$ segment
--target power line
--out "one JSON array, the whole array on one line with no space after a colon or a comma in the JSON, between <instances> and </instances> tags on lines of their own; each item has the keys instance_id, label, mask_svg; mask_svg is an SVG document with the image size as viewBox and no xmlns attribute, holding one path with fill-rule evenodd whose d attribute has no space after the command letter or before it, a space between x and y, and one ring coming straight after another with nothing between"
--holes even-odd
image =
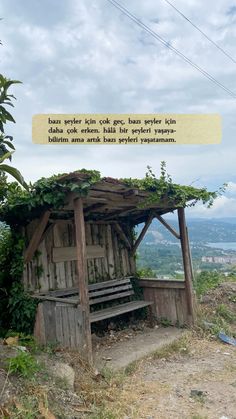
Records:
<instances>
[{"instance_id":1,"label":"power line","mask_svg":"<svg viewBox=\"0 0 236 419\"><path fill-rule=\"evenodd\" d=\"M200 67L191 60L186 56L174 47L167 41L159 35L146 25L134 15L116 1L114 0L106 0L109 2L129 18L133 21L139 26L152 36L159 41L168 48L174 52L181 58L186 62L189 64L202 74L208 79L226 92L232 97L236 99L236 94L221 83L218 81L206 71Z\"/></svg>"},{"instance_id":2,"label":"power line","mask_svg":"<svg viewBox=\"0 0 236 419\"><path fill-rule=\"evenodd\" d=\"M179 14L186 20L196 29L210 42L219 50L226 56L234 63L236 64L236 60L222 48L215 42L204 32L196 25L185 15L176 7L168 0L163 0L168 4Z\"/></svg>"}]
</instances>

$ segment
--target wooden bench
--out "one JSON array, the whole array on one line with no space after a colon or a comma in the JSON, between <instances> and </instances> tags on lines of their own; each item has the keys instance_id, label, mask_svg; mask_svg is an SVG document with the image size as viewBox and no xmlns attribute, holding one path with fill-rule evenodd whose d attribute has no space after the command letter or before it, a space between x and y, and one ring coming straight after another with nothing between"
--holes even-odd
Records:
<instances>
[{"instance_id":1,"label":"wooden bench","mask_svg":"<svg viewBox=\"0 0 236 419\"><path fill-rule=\"evenodd\" d=\"M90 313L90 321L92 323L110 318L126 313L142 308L150 306L152 302L141 300L132 300L132 297L135 295L130 276L126 278L118 279L93 284L89 284L88 289L90 306L94 306L98 304L104 304L112 302L114 304L109 307L96 310ZM34 294L34 298L37 298L41 300L47 300L64 303L76 305L78 304L78 288L72 288L74 289L69 289L53 291L44 294ZM129 300L126 302L123 300Z\"/></svg>"},{"instance_id":2,"label":"wooden bench","mask_svg":"<svg viewBox=\"0 0 236 419\"><path fill-rule=\"evenodd\" d=\"M95 311L90 314L90 319L91 323L102 320L110 318L139 309L145 307L149 306L153 303L142 300L130 300L133 295L134 297L134 290L130 278L125 278L121 280L115 280L94 284L89 285L89 300L90 306L101 303L116 302L116 305L106 308L100 309ZM120 303L122 299L129 299L129 301Z\"/></svg>"}]
</instances>

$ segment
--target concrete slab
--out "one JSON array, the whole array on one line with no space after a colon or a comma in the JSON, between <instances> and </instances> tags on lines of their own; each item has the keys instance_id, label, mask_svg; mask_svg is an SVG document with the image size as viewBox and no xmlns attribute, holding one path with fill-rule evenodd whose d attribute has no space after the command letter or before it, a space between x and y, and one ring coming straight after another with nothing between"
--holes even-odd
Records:
<instances>
[{"instance_id":1,"label":"concrete slab","mask_svg":"<svg viewBox=\"0 0 236 419\"><path fill-rule=\"evenodd\" d=\"M167 328L154 328L134 336L126 341L120 341L112 343L109 347L103 346L94 351L94 358L95 366L99 369L106 366L115 370L121 369L127 367L131 363L151 354L162 347L171 343L180 338L184 332L182 329L178 329L174 327L169 327Z\"/></svg>"}]
</instances>

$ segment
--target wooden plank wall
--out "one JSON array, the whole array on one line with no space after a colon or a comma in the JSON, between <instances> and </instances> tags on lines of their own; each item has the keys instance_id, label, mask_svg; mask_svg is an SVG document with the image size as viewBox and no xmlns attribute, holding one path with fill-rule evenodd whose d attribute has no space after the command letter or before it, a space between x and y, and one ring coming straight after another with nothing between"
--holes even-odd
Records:
<instances>
[{"instance_id":1,"label":"wooden plank wall","mask_svg":"<svg viewBox=\"0 0 236 419\"><path fill-rule=\"evenodd\" d=\"M45 301L38 304L38 305L34 330L34 335L37 342L43 345L52 343L55 344L55 343L64 348L80 349L83 350L81 346L83 341L81 327L81 318L79 308L75 306L62 303L57 303L50 301Z\"/></svg>"},{"instance_id":2,"label":"wooden plank wall","mask_svg":"<svg viewBox=\"0 0 236 419\"><path fill-rule=\"evenodd\" d=\"M75 229L73 223L56 223L53 227L49 229L43 240L40 244L33 260L26 264L23 277L25 288L34 291L45 291L66 288L71 288L78 285L78 281L76 269L76 264L74 260L54 262L53 257L53 248L71 247L75 247ZM86 243L88 247L96 246L104 249L103 257L88 258L87 263L88 279L89 283L94 283L125 276L134 275L135 264L130 249L127 248L125 243L121 240L112 224L94 224L86 223ZM25 235L29 241L37 224L38 220L33 220L25 230ZM131 242L132 238L131 230L125 230ZM99 252L93 254L99 255Z\"/></svg>"},{"instance_id":3,"label":"wooden plank wall","mask_svg":"<svg viewBox=\"0 0 236 419\"><path fill-rule=\"evenodd\" d=\"M184 282L178 281L165 281L153 279L154 280L141 280L140 285L143 289L144 295L144 299L148 301L153 301L153 305L151 306L153 315L157 320L164 319L168 319L173 325L177 324L181 326L188 324L188 308L187 304L186 291L185 287Z\"/></svg>"}]
</instances>

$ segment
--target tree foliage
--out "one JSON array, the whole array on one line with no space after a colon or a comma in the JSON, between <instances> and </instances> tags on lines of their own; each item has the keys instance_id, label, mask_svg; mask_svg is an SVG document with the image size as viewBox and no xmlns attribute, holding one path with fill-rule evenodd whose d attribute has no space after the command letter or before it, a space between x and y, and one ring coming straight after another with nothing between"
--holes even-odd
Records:
<instances>
[{"instance_id":1,"label":"tree foliage","mask_svg":"<svg viewBox=\"0 0 236 419\"><path fill-rule=\"evenodd\" d=\"M15 99L14 95L8 93L8 90L12 85L20 82L16 80L12 80L8 79L1 74L0 75L0 175L5 174L9 174L15 178L23 187L27 188L27 184L25 183L24 179L19 171L15 168L3 162L8 159L11 160L13 154L15 150L13 143L13 137L5 134L5 125L9 122L15 123L14 119L10 112L5 108L9 106L13 107L13 99ZM0 200L2 197L0 188L0 190Z\"/></svg>"}]
</instances>

